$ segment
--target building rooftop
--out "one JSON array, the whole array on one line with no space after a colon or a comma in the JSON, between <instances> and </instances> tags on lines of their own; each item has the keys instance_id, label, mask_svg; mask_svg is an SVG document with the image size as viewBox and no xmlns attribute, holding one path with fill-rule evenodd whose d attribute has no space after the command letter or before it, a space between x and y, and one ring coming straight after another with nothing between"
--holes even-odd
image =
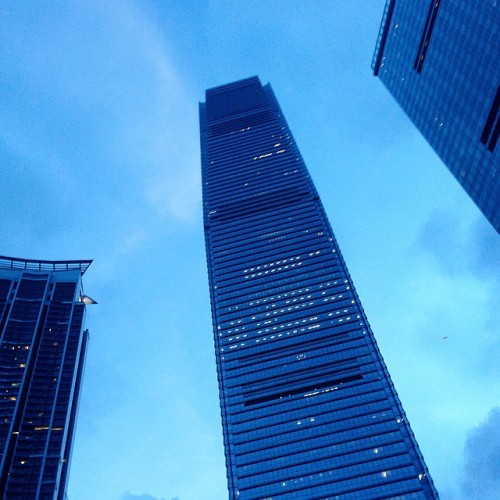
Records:
<instances>
[{"instance_id":1,"label":"building rooftop","mask_svg":"<svg viewBox=\"0 0 500 500\"><path fill-rule=\"evenodd\" d=\"M4 256L0 256L0 269L32 270L35 271L46 271L50 272L57 271L66 271L80 269L82 276L94 260L62 260L58 261L30 259L16 258Z\"/></svg>"}]
</instances>

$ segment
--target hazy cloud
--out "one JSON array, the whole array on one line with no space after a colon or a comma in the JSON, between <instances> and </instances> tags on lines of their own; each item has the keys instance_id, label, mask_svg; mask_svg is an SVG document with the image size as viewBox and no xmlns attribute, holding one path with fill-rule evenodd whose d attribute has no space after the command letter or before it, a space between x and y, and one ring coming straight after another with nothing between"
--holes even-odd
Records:
<instances>
[{"instance_id":1,"label":"hazy cloud","mask_svg":"<svg viewBox=\"0 0 500 500\"><path fill-rule=\"evenodd\" d=\"M495 378L499 375L497 359L500 354L500 340L497 334L500 314L497 304L500 293L500 240L497 233L483 216L471 219L450 210L440 210L432 213L420 232L417 252L426 259L428 266L435 269L430 287L434 292L431 296L434 303L438 298L448 300L449 309L455 312L447 321L453 321L452 318L459 318L462 323L472 321L465 333L468 339L462 338L460 344L463 350L467 344L467 355L475 357L474 376L487 374ZM447 290L440 289L439 285L448 282ZM453 335L462 328L455 324ZM440 315L444 318L443 309ZM448 325L452 328L453 322Z\"/></svg>"},{"instance_id":2,"label":"hazy cloud","mask_svg":"<svg viewBox=\"0 0 500 500\"><path fill-rule=\"evenodd\" d=\"M420 248L430 253L442 269L450 273L455 273L465 271L473 272L478 276L486 278L491 277L498 280L500 273L500 240L496 232L482 216L472 221L465 219L460 215L451 211L435 210L431 215L421 230L418 241Z\"/></svg>"},{"instance_id":3,"label":"hazy cloud","mask_svg":"<svg viewBox=\"0 0 500 500\"><path fill-rule=\"evenodd\" d=\"M151 216L151 206L157 214L179 220L192 219L200 200L198 133L196 96L189 95L185 83L172 62L167 39L154 18L136 2L105 3L92 0L56 6L51 4L35 10L20 4L11 7L0 36L0 55L6 60L3 85L4 91L0 97L0 158L7 168L7 179L25 188L24 178L36 186L32 199L24 199L22 192L10 191L20 199L10 200L10 205L27 209L38 227L49 227L58 232L78 223L77 213L66 208L75 199L84 199L86 220L106 219L102 226L113 227L124 225L123 212L139 221Z\"/></svg>"},{"instance_id":4,"label":"hazy cloud","mask_svg":"<svg viewBox=\"0 0 500 500\"><path fill-rule=\"evenodd\" d=\"M497 282L500 282L500 240L495 230L485 220L479 219L470 227L470 233L475 243L474 251L471 257L471 262L476 272L483 276L492 276L496 278Z\"/></svg>"},{"instance_id":5,"label":"hazy cloud","mask_svg":"<svg viewBox=\"0 0 500 500\"><path fill-rule=\"evenodd\" d=\"M167 500L164 498L160 499L151 495L147 494L136 495L131 493L128 491L124 493L120 499L121 500Z\"/></svg>"},{"instance_id":6,"label":"hazy cloud","mask_svg":"<svg viewBox=\"0 0 500 500\"><path fill-rule=\"evenodd\" d=\"M121 496L120 500L168 500L165 498L161 498L161 499L148 494L137 495L133 494L128 491ZM169 500L180 500L179 497L173 497Z\"/></svg>"},{"instance_id":7,"label":"hazy cloud","mask_svg":"<svg viewBox=\"0 0 500 500\"><path fill-rule=\"evenodd\" d=\"M492 500L500 498L500 407L496 407L491 410L487 419L470 433L466 443L464 452L465 462L464 480L462 486L462 490L465 497L469 499Z\"/></svg>"}]
</instances>

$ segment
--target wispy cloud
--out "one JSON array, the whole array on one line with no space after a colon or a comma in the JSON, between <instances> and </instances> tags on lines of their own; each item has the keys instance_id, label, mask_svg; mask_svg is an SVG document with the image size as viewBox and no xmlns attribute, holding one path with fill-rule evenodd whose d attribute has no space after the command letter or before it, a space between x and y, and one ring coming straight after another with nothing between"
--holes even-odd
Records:
<instances>
[{"instance_id":1,"label":"wispy cloud","mask_svg":"<svg viewBox=\"0 0 500 500\"><path fill-rule=\"evenodd\" d=\"M129 232L138 221L157 216L181 222L193 219L200 200L196 96L190 95L169 54L168 40L138 2L85 2L48 4L36 9L20 4L11 4L0 35L0 56L3 60L0 130L1 159L8 179L14 184L9 203L28 219L37 221L33 228L42 227L60 232L78 223L81 213L69 207L78 200L84 203L86 223L81 230L92 226L91 239L99 226L103 232ZM22 194L27 182L38 186L28 202ZM106 243L122 239L119 234Z\"/></svg>"}]
</instances>

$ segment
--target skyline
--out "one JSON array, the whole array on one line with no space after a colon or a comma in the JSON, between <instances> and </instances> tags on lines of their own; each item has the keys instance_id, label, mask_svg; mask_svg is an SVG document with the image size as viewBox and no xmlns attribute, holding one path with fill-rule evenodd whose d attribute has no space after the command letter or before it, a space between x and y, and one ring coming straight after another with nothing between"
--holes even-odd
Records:
<instances>
[{"instance_id":1,"label":"skyline","mask_svg":"<svg viewBox=\"0 0 500 500\"><path fill-rule=\"evenodd\" d=\"M371 72L370 65L384 2L365 2L361 6L335 4L335 12L326 1L283 10L280 2L256 2L239 8L229 2L131 3L90 2L38 4L1 3L2 83L0 114L0 159L4 170L0 208L3 222L3 255L45 259L94 258L94 263L86 275L85 288L100 304L88 311L87 326L91 333L69 485L69 500L109 498L134 499L144 494L159 499L222 499L226 488L202 231L197 105L207 88L258 73L263 83L271 80L322 199L379 344L441 497L460 499L462 483L474 489L484 462L474 470L464 462L480 460L485 443L498 443L498 379L498 309L500 251L498 237ZM491 476L479 482L498 488L491 463ZM347 197L344 186L355 187Z\"/></svg>"}]
</instances>

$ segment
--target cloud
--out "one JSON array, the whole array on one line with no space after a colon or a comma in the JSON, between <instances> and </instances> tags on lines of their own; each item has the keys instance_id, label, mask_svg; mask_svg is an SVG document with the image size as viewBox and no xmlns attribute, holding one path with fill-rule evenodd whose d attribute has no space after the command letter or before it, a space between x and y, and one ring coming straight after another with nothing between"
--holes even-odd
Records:
<instances>
[{"instance_id":1,"label":"cloud","mask_svg":"<svg viewBox=\"0 0 500 500\"><path fill-rule=\"evenodd\" d=\"M119 500L167 500L164 498L160 498L162 499L153 496L149 494L144 494L136 495L129 492L131 491L126 491ZM171 500L180 500L179 497L172 497Z\"/></svg>"},{"instance_id":2,"label":"cloud","mask_svg":"<svg viewBox=\"0 0 500 500\"><path fill-rule=\"evenodd\" d=\"M500 240L497 233L482 217L475 222L471 227L471 235L475 243L475 251L472 256L472 264L475 270L482 276L494 276L500 284L500 279L497 278L500 276Z\"/></svg>"},{"instance_id":3,"label":"cloud","mask_svg":"<svg viewBox=\"0 0 500 500\"><path fill-rule=\"evenodd\" d=\"M471 432L466 443L464 453L465 463L464 480L462 484L462 491L465 498L481 500L494 500L500 498L500 407L495 407L490 412L487 419Z\"/></svg>"},{"instance_id":4,"label":"cloud","mask_svg":"<svg viewBox=\"0 0 500 500\"><path fill-rule=\"evenodd\" d=\"M55 219L63 221L65 228L77 223L75 212L66 208L74 199L85 200L87 226L106 218L105 226L119 227L124 212L140 221L154 214L183 222L193 219L201 197L199 167L198 132L196 97L190 94L182 76L173 63L166 34L159 28L157 20L138 2L105 3L92 0L65 5L45 5L35 11L21 4L13 5L0 36L0 55L4 61L5 75L0 103L0 161L6 164L8 178L18 179L19 189L24 189L23 178L41 186L29 202L22 198L11 204L25 210L30 219L42 220L45 226ZM38 205L44 208L37 213ZM61 231L60 225L53 230Z\"/></svg>"},{"instance_id":5,"label":"cloud","mask_svg":"<svg viewBox=\"0 0 500 500\"><path fill-rule=\"evenodd\" d=\"M471 221L461 215L449 210L434 210L420 232L418 243L420 248L432 255L442 269L451 274L466 271L471 271L482 278L490 277L495 278L500 275L500 241L496 232L490 225L483 216Z\"/></svg>"},{"instance_id":6,"label":"cloud","mask_svg":"<svg viewBox=\"0 0 500 500\"><path fill-rule=\"evenodd\" d=\"M468 358L475 364L468 367L473 371L468 379L487 375L491 382L498 377L499 373L497 360L500 355L500 341L497 334L497 326L500 319L500 313L497 304L500 293L500 238L483 216L471 218L449 210L439 210L432 213L421 230L417 244L417 256L426 268L434 271L423 278L427 283L427 294L423 299L428 301L427 312L434 310L437 314L434 320L434 325L441 323L443 335L459 341L455 355L455 360Z\"/></svg>"},{"instance_id":7,"label":"cloud","mask_svg":"<svg viewBox=\"0 0 500 500\"><path fill-rule=\"evenodd\" d=\"M196 161L196 173L192 172L191 176L179 171L171 174L160 171L155 180L148 187L146 193L147 201L162 215L170 215L180 221L190 221L194 219L200 211L198 206L201 191L200 186L201 182L198 175L199 165L199 161Z\"/></svg>"},{"instance_id":8,"label":"cloud","mask_svg":"<svg viewBox=\"0 0 500 500\"><path fill-rule=\"evenodd\" d=\"M167 500L164 498L160 499L151 495L147 494L143 494L137 495L133 494L128 491L124 493L120 499L121 500Z\"/></svg>"},{"instance_id":9,"label":"cloud","mask_svg":"<svg viewBox=\"0 0 500 500\"><path fill-rule=\"evenodd\" d=\"M461 486L464 476L464 459L463 452L467 434L498 402L500 342L498 336L500 279L496 267L499 261L500 241L494 231L476 210L461 210L461 205L453 199L449 204L452 209L441 209L429 214L415 242L408 241L406 258L390 287L386 287L379 300L381 305L370 317L376 331L379 343L436 485L443 498L452 499L471 498L461 494ZM435 446L441 440L443 445Z\"/></svg>"}]
</instances>

